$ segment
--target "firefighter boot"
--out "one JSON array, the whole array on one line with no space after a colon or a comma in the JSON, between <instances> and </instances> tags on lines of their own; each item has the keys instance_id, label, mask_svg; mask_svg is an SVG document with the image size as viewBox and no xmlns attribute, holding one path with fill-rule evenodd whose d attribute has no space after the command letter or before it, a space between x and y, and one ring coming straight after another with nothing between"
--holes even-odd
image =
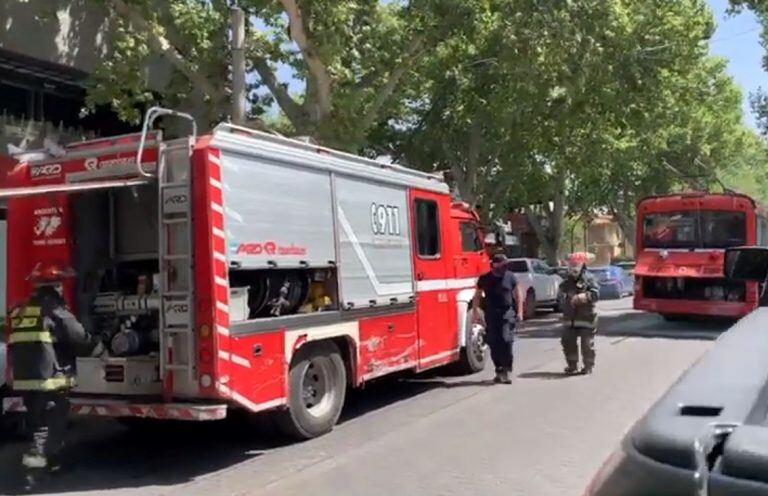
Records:
<instances>
[{"instance_id":1,"label":"firefighter boot","mask_svg":"<svg viewBox=\"0 0 768 496\"><path fill-rule=\"evenodd\" d=\"M502 367L497 367L496 370L496 374L493 380L494 384L499 384L504 383L505 379L505 377L508 377L508 374L505 374L505 369L501 368Z\"/></svg>"},{"instance_id":2,"label":"firefighter boot","mask_svg":"<svg viewBox=\"0 0 768 496\"><path fill-rule=\"evenodd\" d=\"M511 374L511 370L509 369L504 369L501 373L501 377L500 382L503 384L510 384L512 383Z\"/></svg>"}]
</instances>

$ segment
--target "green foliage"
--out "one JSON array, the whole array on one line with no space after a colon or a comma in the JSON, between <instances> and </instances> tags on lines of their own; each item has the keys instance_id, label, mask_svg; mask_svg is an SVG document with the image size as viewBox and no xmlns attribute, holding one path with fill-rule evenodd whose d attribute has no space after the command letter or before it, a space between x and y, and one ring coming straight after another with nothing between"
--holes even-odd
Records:
<instances>
[{"instance_id":1,"label":"green foliage","mask_svg":"<svg viewBox=\"0 0 768 496\"><path fill-rule=\"evenodd\" d=\"M474 4L476 15L467 19L460 33L436 46L431 62L420 75L426 95L413 100L408 112L384 137L409 163L436 170L451 170L463 198L482 204L491 215L501 215L511 208L526 208L549 258L555 257L567 216L578 217L605 210L625 214L627 226L631 225L635 201L644 194L667 191L682 180L680 176L701 175L700 183L710 183L715 169L730 161L738 152L741 133L740 93L726 72L724 62L708 55L706 41L715 30L712 16L704 0L682 0L671 2L624 0L560 2L498 0Z\"/></svg>"},{"instance_id":2,"label":"green foliage","mask_svg":"<svg viewBox=\"0 0 768 496\"><path fill-rule=\"evenodd\" d=\"M727 181L744 182L766 162L763 143L741 125L740 92L726 72L724 61L709 55L707 43L716 25L705 0L414 0L409 2L370 0L239 0L246 15L246 60L252 83L249 88L250 118L283 133L309 136L326 145L376 155L385 153L421 169L450 171L462 198L481 205L489 217L499 217L512 208L526 210L549 257L555 257L570 219L587 217L596 212L614 212L630 235L635 203L643 195L666 192L675 187L711 185L718 173ZM228 22L229 8L225 0L90 0L106 6L111 15L109 53L93 77L88 97L90 105L109 104L126 120L137 121L141 108L154 102L193 111L204 127L229 116L231 77ZM304 89L293 95L276 76L277 67L288 67ZM750 7L766 18L768 2L733 0L734 9ZM267 111L275 104L281 111L276 117ZM72 0L54 0L61 6Z\"/></svg>"}]
</instances>

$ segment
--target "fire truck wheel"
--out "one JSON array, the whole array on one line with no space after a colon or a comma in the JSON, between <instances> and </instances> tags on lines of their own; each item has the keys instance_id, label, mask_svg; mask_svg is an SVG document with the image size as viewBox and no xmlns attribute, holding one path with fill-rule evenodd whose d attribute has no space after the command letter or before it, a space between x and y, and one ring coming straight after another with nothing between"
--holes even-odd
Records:
<instances>
[{"instance_id":1,"label":"fire truck wheel","mask_svg":"<svg viewBox=\"0 0 768 496\"><path fill-rule=\"evenodd\" d=\"M461 374L470 375L481 371L485 368L486 356L485 329L483 325L474 324L472 317L472 310L468 309L465 326L466 340L466 346L462 349L457 372Z\"/></svg>"},{"instance_id":2,"label":"fire truck wheel","mask_svg":"<svg viewBox=\"0 0 768 496\"><path fill-rule=\"evenodd\" d=\"M330 342L304 345L297 353L292 362L289 374L289 388L288 409L277 414L278 425L285 434L298 439L310 439L330 432L338 420L344 403L347 383L346 368L337 346Z\"/></svg>"},{"instance_id":3,"label":"fire truck wheel","mask_svg":"<svg viewBox=\"0 0 768 496\"><path fill-rule=\"evenodd\" d=\"M533 289L529 289L526 294L524 305L524 314L525 320L528 320L534 318L536 313L536 298L535 293Z\"/></svg>"}]
</instances>

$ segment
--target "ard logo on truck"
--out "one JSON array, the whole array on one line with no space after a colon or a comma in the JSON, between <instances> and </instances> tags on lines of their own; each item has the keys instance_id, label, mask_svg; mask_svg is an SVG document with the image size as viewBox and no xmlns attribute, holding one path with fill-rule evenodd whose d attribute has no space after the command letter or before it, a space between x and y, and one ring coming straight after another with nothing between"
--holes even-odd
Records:
<instances>
[{"instance_id":1,"label":"ard logo on truck","mask_svg":"<svg viewBox=\"0 0 768 496\"><path fill-rule=\"evenodd\" d=\"M177 194L173 195L167 197L165 201L165 205L183 205L187 203L187 194Z\"/></svg>"},{"instance_id":2,"label":"ard logo on truck","mask_svg":"<svg viewBox=\"0 0 768 496\"><path fill-rule=\"evenodd\" d=\"M235 251L235 255L244 255L248 256L265 255L292 256L303 256L307 254L307 248L302 246L298 246L292 243L289 245L279 245L273 241L261 243L242 243L238 245Z\"/></svg>"},{"instance_id":3,"label":"ard logo on truck","mask_svg":"<svg viewBox=\"0 0 768 496\"><path fill-rule=\"evenodd\" d=\"M169 313L180 314L184 314L189 312L189 305L185 304L170 304L167 308L167 312Z\"/></svg>"},{"instance_id":4,"label":"ard logo on truck","mask_svg":"<svg viewBox=\"0 0 768 496\"><path fill-rule=\"evenodd\" d=\"M32 179L36 179L55 176L62 174L62 168L61 164L45 164L47 165L33 166L31 169L31 175Z\"/></svg>"}]
</instances>

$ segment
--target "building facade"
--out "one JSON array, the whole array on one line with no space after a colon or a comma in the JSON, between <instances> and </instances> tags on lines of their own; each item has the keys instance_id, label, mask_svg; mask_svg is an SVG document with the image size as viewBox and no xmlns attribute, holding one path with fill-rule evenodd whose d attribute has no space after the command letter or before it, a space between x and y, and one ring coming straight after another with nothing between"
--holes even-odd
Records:
<instances>
[{"instance_id":1,"label":"building facade","mask_svg":"<svg viewBox=\"0 0 768 496\"><path fill-rule=\"evenodd\" d=\"M16 162L10 155L19 151L40 148L45 137L62 144L102 135L125 133L133 129L120 121L110 111L100 109L93 114L84 115L87 78L105 54L109 26L107 12L95 3L87 0L73 0L64 8L49 0L1 0L0 5L0 187L5 184L7 173ZM5 205L0 203L0 311L5 314L5 250L6 240Z\"/></svg>"},{"instance_id":2,"label":"building facade","mask_svg":"<svg viewBox=\"0 0 768 496\"><path fill-rule=\"evenodd\" d=\"M603 215L595 217L588 226L586 235L587 243L587 251L595 255L594 265L605 265L617 258L634 258L634 252L633 248L626 240L626 238L619 224L610 215Z\"/></svg>"}]
</instances>

